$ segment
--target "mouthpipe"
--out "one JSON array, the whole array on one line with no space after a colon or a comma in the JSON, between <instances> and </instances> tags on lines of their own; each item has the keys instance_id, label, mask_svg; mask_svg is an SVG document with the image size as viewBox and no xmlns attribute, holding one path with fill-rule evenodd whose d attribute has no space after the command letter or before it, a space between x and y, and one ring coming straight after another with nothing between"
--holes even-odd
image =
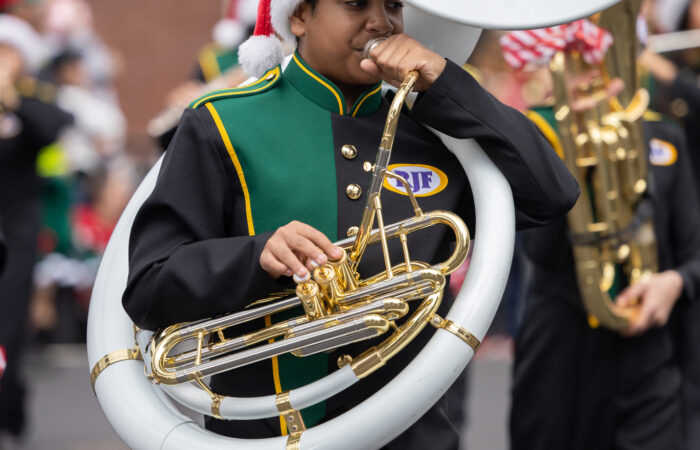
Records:
<instances>
[{"instance_id":1,"label":"mouthpipe","mask_svg":"<svg viewBox=\"0 0 700 450\"><path fill-rule=\"evenodd\" d=\"M369 40L364 46L362 56L363 54L363 59L370 59L370 55L371 51L375 48L381 43L386 40L386 37L377 37L379 38L374 38Z\"/></svg>"}]
</instances>

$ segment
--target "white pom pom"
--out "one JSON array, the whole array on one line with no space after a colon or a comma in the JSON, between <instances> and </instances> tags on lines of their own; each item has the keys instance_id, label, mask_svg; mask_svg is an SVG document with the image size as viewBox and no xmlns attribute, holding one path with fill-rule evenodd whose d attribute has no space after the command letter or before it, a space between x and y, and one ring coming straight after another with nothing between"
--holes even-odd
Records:
<instances>
[{"instance_id":1,"label":"white pom pom","mask_svg":"<svg viewBox=\"0 0 700 450\"><path fill-rule=\"evenodd\" d=\"M224 19L218 22L214 27L212 31L212 35L214 42L220 46L228 49L232 49L239 45L245 37L245 30L242 24L236 20Z\"/></svg>"},{"instance_id":2,"label":"white pom pom","mask_svg":"<svg viewBox=\"0 0 700 450\"><path fill-rule=\"evenodd\" d=\"M252 36L239 46L239 60L245 73L257 77L262 76L265 72L281 63L283 59L283 54L281 44L277 38L273 36Z\"/></svg>"}]
</instances>

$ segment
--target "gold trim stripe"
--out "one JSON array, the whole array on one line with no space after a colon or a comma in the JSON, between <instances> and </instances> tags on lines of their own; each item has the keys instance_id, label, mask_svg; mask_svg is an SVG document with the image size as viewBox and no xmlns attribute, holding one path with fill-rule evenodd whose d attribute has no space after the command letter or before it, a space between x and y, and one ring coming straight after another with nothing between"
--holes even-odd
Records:
<instances>
[{"instance_id":1,"label":"gold trim stripe","mask_svg":"<svg viewBox=\"0 0 700 450\"><path fill-rule=\"evenodd\" d=\"M142 360L142 356L139 348L137 345L135 348L118 350L110 353L101 358L93 367L91 373L91 382L94 394L95 391L95 383L98 376L108 367L119 362L129 360Z\"/></svg>"},{"instance_id":2,"label":"gold trim stripe","mask_svg":"<svg viewBox=\"0 0 700 450\"><path fill-rule=\"evenodd\" d=\"M525 114L542 132L546 138L550 143L556 152L560 159L564 160L564 152L561 143L557 134L547 121L538 113L529 109Z\"/></svg>"},{"instance_id":3,"label":"gold trim stripe","mask_svg":"<svg viewBox=\"0 0 700 450\"><path fill-rule=\"evenodd\" d=\"M249 235L251 236L255 235L249 193L245 179L244 173L231 142L229 137L220 117L212 104L210 102L205 104L209 110L221 135L222 139L234 165L240 181L244 196L247 222Z\"/></svg>"},{"instance_id":4,"label":"gold trim stripe","mask_svg":"<svg viewBox=\"0 0 700 450\"><path fill-rule=\"evenodd\" d=\"M344 113L342 102L341 98L335 89L333 89L330 85L307 69L304 65L296 56L294 53L293 58L300 68L306 72L310 76L321 84L333 93L336 98L338 102L339 108L339 114L343 115Z\"/></svg>"},{"instance_id":5,"label":"gold trim stripe","mask_svg":"<svg viewBox=\"0 0 700 450\"><path fill-rule=\"evenodd\" d=\"M381 85L377 87L377 88L370 92L366 94L358 104L352 114L352 117L355 117L361 106L367 98L371 97L374 94L380 90L381 90Z\"/></svg>"},{"instance_id":6,"label":"gold trim stripe","mask_svg":"<svg viewBox=\"0 0 700 450\"><path fill-rule=\"evenodd\" d=\"M450 320L444 319L437 315L433 315L430 322L435 328L444 329L458 337L470 346L476 354L481 342L478 338L477 338L470 332L464 328L456 324Z\"/></svg>"},{"instance_id":7,"label":"gold trim stripe","mask_svg":"<svg viewBox=\"0 0 700 450\"><path fill-rule=\"evenodd\" d=\"M254 93L264 90L268 87L276 82L280 75L280 70L279 66L264 74L260 79L249 85L244 86L240 88L235 88L235 90L231 92L227 92L230 88L215 90L205 97L202 98L192 105L192 108L196 109L203 104L214 98L221 98ZM259 84L264 81L270 81L257 89L249 89ZM268 80L269 74L274 74L274 76Z\"/></svg>"},{"instance_id":8,"label":"gold trim stripe","mask_svg":"<svg viewBox=\"0 0 700 450\"><path fill-rule=\"evenodd\" d=\"M199 59L200 66L202 70L205 80L205 82L209 82L220 74L220 68L217 60L216 55L211 46L208 46L200 52Z\"/></svg>"}]
</instances>

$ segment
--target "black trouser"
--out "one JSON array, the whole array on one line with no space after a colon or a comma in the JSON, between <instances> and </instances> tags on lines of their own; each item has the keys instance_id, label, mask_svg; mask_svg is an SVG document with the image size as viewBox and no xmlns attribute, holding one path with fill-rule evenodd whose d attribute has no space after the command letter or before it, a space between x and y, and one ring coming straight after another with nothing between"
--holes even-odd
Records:
<instances>
[{"instance_id":1,"label":"black trouser","mask_svg":"<svg viewBox=\"0 0 700 450\"><path fill-rule=\"evenodd\" d=\"M510 424L512 450L535 449L539 450L646 449L671 450L684 448L681 432L680 397L680 374L672 359L671 340L667 328L653 329L639 337L625 338L605 329L590 329L582 309L572 303L531 297L516 342L513 396Z\"/></svg>"},{"instance_id":2,"label":"black trouser","mask_svg":"<svg viewBox=\"0 0 700 450\"><path fill-rule=\"evenodd\" d=\"M682 394L682 404L683 430L687 449L700 449L700 303L679 302L674 309L669 325L674 345L674 355L682 376L681 390Z\"/></svg>"},{"instance_id":3,"label":"black trouser","mask_svg":"<svg viewBox=\"0 0 700 450\"><path fill-rule=\"evenodd\" d=\"M5 269L0 275L0 345L5 347L7 355L7 367L0 381L0 430L6 429L18 435L24 426L24 411L23 407L25 390L20 371L21 357L26 333L28 308L31 291L33 266L36 260L38 219L34 205L27 205L23 208L14 210L10 216L9 211L3 210L3 223L7 246L7 259Z\"/></svg>"}]
</instances>

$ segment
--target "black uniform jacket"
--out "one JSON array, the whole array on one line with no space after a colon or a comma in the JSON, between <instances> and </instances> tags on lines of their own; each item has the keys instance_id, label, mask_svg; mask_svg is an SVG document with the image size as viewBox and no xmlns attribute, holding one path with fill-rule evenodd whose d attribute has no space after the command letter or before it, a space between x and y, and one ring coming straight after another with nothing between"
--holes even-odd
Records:
<instances>
[{"instance_id":1,"label":"black uniform jacket","mask_svg":"<svg viewBox=\"0 0 700 450\"><path fill-rule=\"evenodd\" d=\"M131 232L129 281L123 297L124 307L136 324L148 330L238 310L268 293L289 285L289 279L272 280L261 268L258 259L267 240L277 227L296 219L320 229L332 240L344 238L348 228L359 223L371 177L361 169L364 161L374 161L389 106L378 86L373 86L350 108L346 108L342 95L332 82L313 70L296 54L282 74L278 67L250 86L204 97L186 111L166 155L155 190L139 211ZM567 212L578 196L578 185L537 129L520 113L500 103L458 66L450 61L437 81L402 114L389 168L405 173L424 211L443 209L459 212L473 231L473 203L468 183L459 162L424 125L459 138L476 138L508 180L514 193L518 228L541 225ZM270 395L273 383L268 362L248 366L214 380L216 389L230 395ZM339 413L361 400L362 391L380 388L410 357L398 357L364 383L329 400L326 418ZM414 259L432 262L442 259L449 253L452 237L441 227L408 238ZM411 216L410 203L397 186L385 185L382 196L386 224ZM257 437L279 433L279 421L268 421L269 429L247 423L235 431L239 437ZM383 266L377 248L370 248L362 261L361 273L376 273ZM357 201L347 197L346 186L355 183L364 190ZM347 159L340 150L345 143L355 145L358 157ZM400 248L392 248L392 261L401 261ZM452 426L448 437L456 443L457 433ZM329 356L329 366L335 365L335 355Z\"/></svg>"},{"instance_id":2,"label":"black uniform jacket","mask_svg":"<svg viewBox=\"0 0 700 450\"><path fill-rule=\"evenodd\" d=\"M680 376L672 361L673 350L667 327L653 328L637 337L623 337L619 333L603 328L591 328L580 296L565 218L560 218L548 226L523 232L523 247L532 267L526 307L516 340L510 425L512 448L517 449L572 449L611 448L670 449L681 448L679 394ZM645 141L649 143L649 180L654 226L657 241L659 270L676 269L683 277L683 292L681 302L697 300L700 276L700 213L686 148L680 130L664 122L646 122L644 126Z\"/></svg>"},{"instance_id":3,"label":"black uniform jacket","mask_svg":"<svg viewBox=\"0 0 700 450\"><path fill-rule=\"evenodd\" d=\"M2 230L2 224L0 220L0 274L1 274L5 264L6 253L7 251L6 245L4 237Z\"/></svg>"},{"instance_id":4,"label":"black uniform jacket","mask_svg":"<svg viewBox=\"0 0 700 450\"><path fill-rule=\"evenodd\" d=\"M654 226L657 241L659 270L675 269L683 276L683 298L695 301L700 293L700 212L687 149L680 130L665 122L645 122L644 131L646 141L651 142L649 171L651 196L654 212ZM532 297L552 299L557 301L566 300L583 308L578 291L572 251L568 243L566 217L561 217L548 226L524 232L524 247L527 257L533 262Z\"/></svg>"}]
</instances>

